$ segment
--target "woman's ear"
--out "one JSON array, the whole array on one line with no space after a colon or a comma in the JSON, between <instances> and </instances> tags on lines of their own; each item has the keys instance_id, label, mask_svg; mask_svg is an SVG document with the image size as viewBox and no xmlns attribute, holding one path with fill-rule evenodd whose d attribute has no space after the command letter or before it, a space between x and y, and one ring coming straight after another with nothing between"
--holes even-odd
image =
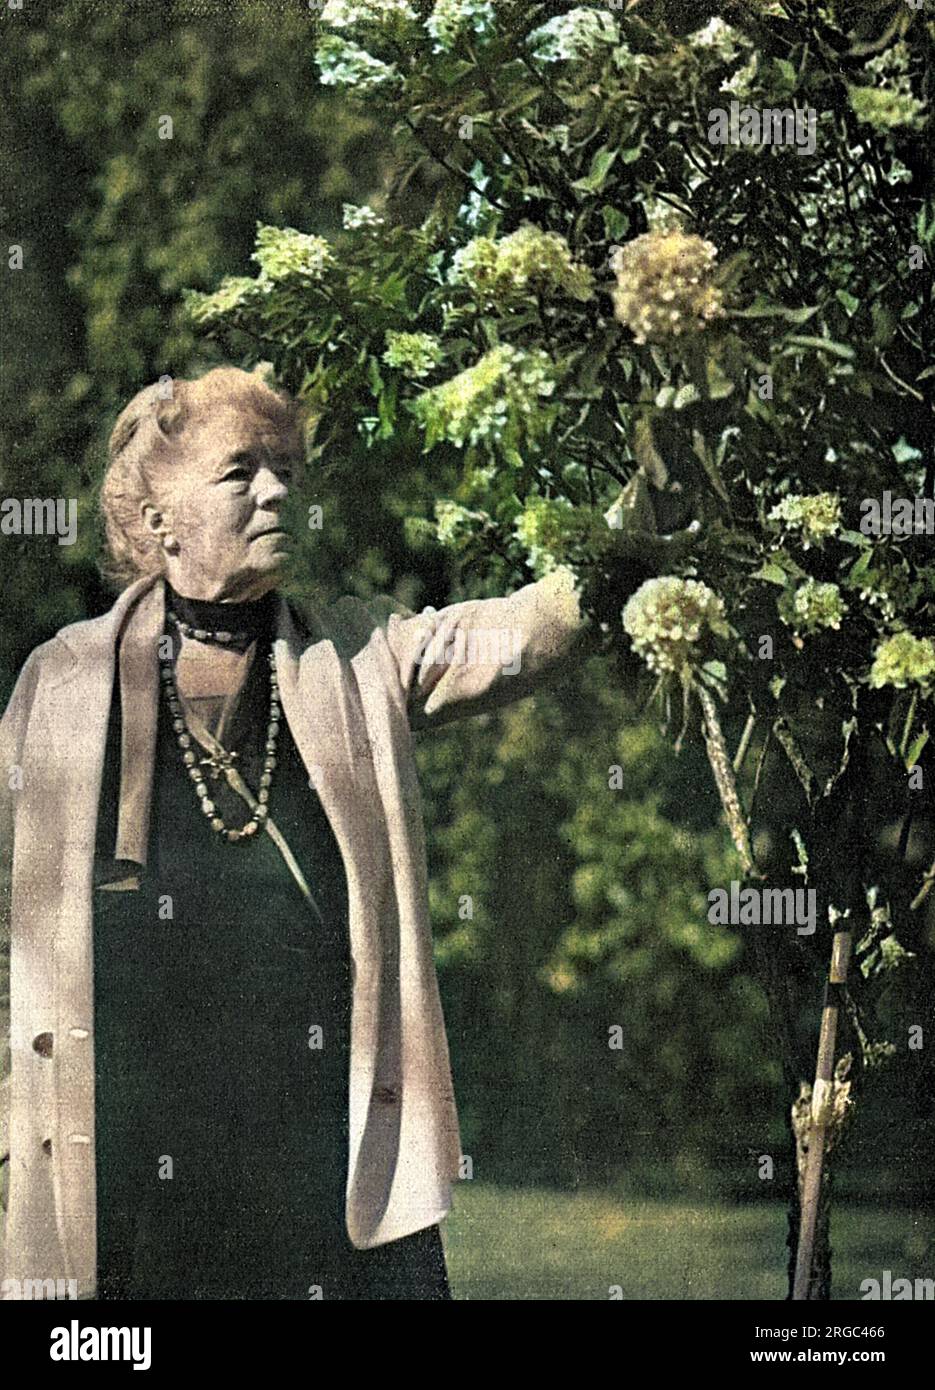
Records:
<instances>
[{"instance_id":1,"label":"woman's ear","mask_svg":"<svg viewBox=\"0 0 935 1390\"><path fill-rule=\"evenodd\" d=\"M176 553L180 547L163 512L150 501L144 501L141 505L141 515L144 526L150 536L154 538L162 549L171 553Z\"/></svg>"}]
</instances>

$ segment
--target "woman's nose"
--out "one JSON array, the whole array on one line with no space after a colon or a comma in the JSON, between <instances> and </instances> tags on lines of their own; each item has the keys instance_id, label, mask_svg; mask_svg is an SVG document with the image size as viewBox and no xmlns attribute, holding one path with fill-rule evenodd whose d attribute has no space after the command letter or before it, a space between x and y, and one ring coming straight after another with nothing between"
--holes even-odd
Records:
<instances>
[{"instance_id":1,"label":"woman's nose","mask_svg":"<svg viewBox=\"0 0 935 1390\"><path fill-rule=\"evenodd\" d=\"M258 507L263 508L273 503L281 503L288 495L288 487L281 477L267 466L262 466L255 475L254 484L254 491Z\"/></svg>"}]
</instances>

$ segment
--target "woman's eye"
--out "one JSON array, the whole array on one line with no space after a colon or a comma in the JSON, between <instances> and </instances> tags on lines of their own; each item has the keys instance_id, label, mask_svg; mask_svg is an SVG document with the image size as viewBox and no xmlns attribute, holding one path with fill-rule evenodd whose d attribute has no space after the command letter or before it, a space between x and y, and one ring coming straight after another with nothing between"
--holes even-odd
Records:
<instances>
[{"instance_id":1,"label":"woman's eye","mask_svg":"<svg viewBox=\"0 0 935 1390\"><path fill-rule=\"evenodd\" d=\"M250 477L249 470L245 467L238 467L227 472L224 476L223 481L241 481L246 480Z\"/></svg>"}]
</instances>

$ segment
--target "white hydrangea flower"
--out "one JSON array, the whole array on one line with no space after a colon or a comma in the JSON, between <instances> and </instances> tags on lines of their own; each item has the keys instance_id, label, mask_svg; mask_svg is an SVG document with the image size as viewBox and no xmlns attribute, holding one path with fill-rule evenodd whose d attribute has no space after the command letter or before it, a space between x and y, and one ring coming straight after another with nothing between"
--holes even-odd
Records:
<instances>
[{"instance_id":1,"label":"white hydrangea flower","mask_svg":"<svg viewBox=\"0 0 935 1390\"><path fill-rule=\"evenodd\" d=\"M443 360L444 352L441 343L435 336L421 332L405 332L389 330L386 335L386 350L383 355L383 360L387 365L406 372L417 378L424 377Z\"/></svg>"},{"instance_id":2,"label":"white hydrangea flower","mask_svg":"<svg viewBox=\"0 0 935 1390\"><path fill-rule=\"evenodd\" d=\"M641 235L617 249L611 262L618 282L612 293L615 316L632 330L636 343L663 342L703 330L711 320L721 317L724 312L721 290L714 282L717 249L711 242L680 230L660 228Z\"/></svg>"},{"instance_id":3,"label":"white hydrangea flower","mask_svg":"<svg viewBox=\"0 0 935 1390\"><path fill-rule=\"evenodd\" d=\"M496 18L495 7L491 0L436 0L433 12L425 21L425 27L434 41L433 52L437 53L450 51L461 34L467 30L479 38L487 37L494 32Z\"/></svg>"},{"instance_id":4,"label":"white hydrangea flower","mask_svg":"<svg viewBox=\"0 0 935 1390\"><path fill-rule=\"evenodd\" d=\"M505 343L487 352L478 362L447 381L425 391L411 403L413 412L424 428L436 438L445 438L457 446L515 441L535 426L534 412L541 398L552 395L555 388L554 366L543 350L524 351Z\"/></svg>"},{"instance_id":5,"label":"white hydrangea flower","mask_svg":"<svg viewBox=\"0 0 935 1390\"><path fill-rule=\"evenodd\" d=\"M385 225L385 219L377 214L367 205L353 205L345 202L342 206L342 226L344 230L354 230L366 227L375 228Z\"/></svg>"},{"instance_id":6,"label":"white hydrangea flower","mask_svg":"<svg viewBox=\"0 0 935 1390\"><path fill-rule=\"evenodd\" d=\"M475 238L455 253L448 278L451 283L464 283L487 303L503 302L523 295L532 285L551 292L559 291L580 300L593 298L593 283L590 270L584 265L575 262L569 245L562 235L553 231L544 231L532 223L524 223L519 229L498 241L484 236Z\"/></svg>"},{"instance_id":7,"label":"white hydrangea flower","mask_svg":"<svg viewBox=\"0 0 935 1390\"><path fill-rule=\"evenodd\" d=\"M337 28L368 24L372 26L393 18L417 20L418 16L407 0L327 0L321 14L322 23Z\"/></svg>"},{"instance_id":8,"label":"white hydrangea flower","mask_svg":"<svg viewBox=\"0 0 935 1390\"><path fill-rule=\"evenodd\" d=\"M839 496L830 492L808 495L789 494L770 510L768 521L782 522L787 529L801 531L803 549L809 549L813 543L820 547L824 539L837 533L841 523L841 505Z\"/></svg>"},{"instance_id":9,"label":"white hydrangea flower","mask_svg":"<svg viewBox=\"0 0 935 1390\"><path fill-rule=\"evenodd\" d=\"M322 39L315 52L315 59L320 71L319 81L322 85L345 86L364 93L401 80L400 75L394 64L388 64L376 58L361 47L332 34Z\"/></svg>"},{"instance_id":10,"label":"white hydrangea flower","mask_svg":"<svg viewBox=\"0 0 935 1390\"><path fill-rule=\"evenodd\" d=\"M744 39L739 32L716 15L702 28L689 35L685 41L691 48L707 47L715 50L719 58L726 62L730 62L739 55Z\"/></svg>"},{"instance_id":11,"label":"white hydrangea flower","mask_svg":"<svg viewBox=\"0 0 935 1390\"><path fill-rule=\"evenodd\" d=\"M618 45L621 38L618 24L609 14L594 9L579 7L554 17L529 35L529 42L533 45L532 56L539 61L550 62L577 60L589 56L597 50L601 44Z\"/></svg>"},{"instance_id":12,"label":"white hydrangea flower","mask_svg":"<svg viewBox=\"0 0 935 1390\"><path fill-rule=\"evenodd\" d=\"M901 631L888 637L877 645L869 678L870 685L875 688L881 688L888 685L898 689L905 689L911 682L929 690L935 682L935 645L930 638L918 638L908 631Z\"/></svg>"},{"instance_id":13,"label":"white hydrangea flower","mask_svg":"<svg viewBox=\"0 0 935 1390\"><path fill-rule=\"evenodd\" d=\"M779 613L783 621L798 633L813 634L826 628L837 631L847 610L838 585L830 582L820 582L811 577L796 588L791 596L784 593L779 602Z\"/></svg>"},{"instance_id":14,"label":"white hydrangea flower","mask_svg":"<svg viewBox=\"0 0 935 1390\"><path fill-rule=\"evenodd\" d=\"M326 238L300 232L293 228L282 228L258 224L256 240L256 250L250 257L259 264L264 277L273 282L295 277L311 280L319 280L326 269L334 264L334 255Z\"/></svg>"},{"instance_id":15,"label":"white hydrangea flower","mask_svg":"<svg viewBox=\"0 0 935 1390\"><path fill-rule=\"evenodd\" d=\"M703 641L709 634L725 636L729 633L723 601L703 582L670 576L663 576L645 581L629 599L622 612L623 627L631 638L634 648L652 670L662 674L670 673L684 675L702 659Z\"/></svg>"}]
</instances>

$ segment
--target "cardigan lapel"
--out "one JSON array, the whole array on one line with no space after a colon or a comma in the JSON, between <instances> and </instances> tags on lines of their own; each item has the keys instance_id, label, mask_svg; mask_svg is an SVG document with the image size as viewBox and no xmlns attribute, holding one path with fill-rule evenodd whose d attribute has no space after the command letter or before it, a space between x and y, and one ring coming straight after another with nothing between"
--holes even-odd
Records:
<instances>
[{"instance_id":1,"label":"cardigan lapel","mask_svg":"<svg viewBox=\"0 0 935 1390\"><path fill-rule=\"evenodd\" d=\"M388 872L390 860L378 789L373 774L370 740L350 662L341 658L332 639L324 637L304 647L286 602L280 605L278 633L274 647L283 709L297 747L337 839L347 878L353 981L351 1041L349 1184L353 1181L368 1116L387 1004L382 987L385 946L379 927L392 896ZM320 617L315 618L319 636L325 629Z\"/></svg>"},{"instance_id":2,"label":"cardigan lapel","mask_svg":"<svg viewBox=\"0 0 935 1390\"><path fill-rule=\"evenodd\" d=\"M121 710L121 755L118 824L114 858L120 860L131 860L143 865L147 864L148 842L158 724L159 680L158 676L157 645L163 632L165 615L165 589L163 583L156 583L137 605L119 642L119 667Z\"/></svg>"}]
</instances>

